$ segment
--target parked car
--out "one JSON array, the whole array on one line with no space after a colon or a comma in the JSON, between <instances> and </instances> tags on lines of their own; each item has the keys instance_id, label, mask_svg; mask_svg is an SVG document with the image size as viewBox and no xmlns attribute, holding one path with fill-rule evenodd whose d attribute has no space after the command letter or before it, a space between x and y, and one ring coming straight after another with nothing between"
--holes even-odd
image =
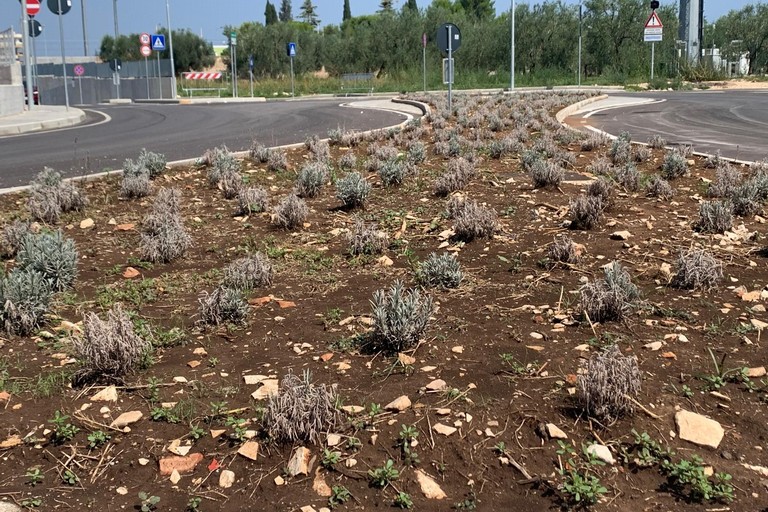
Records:
<instances>
[{"instance_id":1,"label":"parked car","mask_svg":"<svg viewBox=\"0 0 768 512\"><path fill-rule=\"evenodd\" d=\"M38 88L37 86L33 86L33 97L34 103L35 105L39 105L39 93ZM27 86L26 82L23 82L24 94L24 100L25 104L28 104L27 87Z\"/></svg>"}]
</instances>

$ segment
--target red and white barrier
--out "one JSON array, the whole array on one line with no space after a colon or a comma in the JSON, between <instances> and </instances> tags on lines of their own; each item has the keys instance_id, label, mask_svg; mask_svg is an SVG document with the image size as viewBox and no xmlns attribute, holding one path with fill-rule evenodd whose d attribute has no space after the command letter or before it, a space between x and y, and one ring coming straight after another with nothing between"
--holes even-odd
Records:
<instances>
[{"instance_id":1,"label":"red and white barrier","mask_svg":"<svg viewBox=\"0 0 768 512\"><path fill-rule=\"evenodd\" d=\"M222 77L222 72L186 72L183 74L185 79L190 80L216 80Z\"/></svg>"}]
</instances>

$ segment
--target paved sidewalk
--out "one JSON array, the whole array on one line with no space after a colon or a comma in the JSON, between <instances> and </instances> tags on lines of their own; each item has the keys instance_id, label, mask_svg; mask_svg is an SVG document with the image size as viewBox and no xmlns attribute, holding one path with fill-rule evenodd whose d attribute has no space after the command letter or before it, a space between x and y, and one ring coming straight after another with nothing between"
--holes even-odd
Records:
<instances>
[{"instance_id":1,"label":"paved sidewalk","mask_svg":"<svg viewBox=\"0 0 768 512\"><path fill-rule=\"evenodd\" d=\"M34 107L31 112L27 111L20 114L0 117L0 136L16 135L26 133L45 130L49 130L74 126L82 122L86 119L86 115L84 111L76 108L70 107L68 112L65 106L55 106L39 105Z\"/></svg>"}]
</instances>

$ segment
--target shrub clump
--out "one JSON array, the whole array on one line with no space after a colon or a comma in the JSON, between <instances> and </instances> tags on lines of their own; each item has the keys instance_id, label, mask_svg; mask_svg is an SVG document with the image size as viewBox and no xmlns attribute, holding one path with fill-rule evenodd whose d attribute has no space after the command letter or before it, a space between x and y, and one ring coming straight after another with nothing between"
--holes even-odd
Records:
<instances>
[{"instance_id":1,"label":"shrub clump","mask_svg":"<svg viewBox=\"0 0 768 512\"><path fill-rule=\"evenodd\" d=\"M652 136L648 139L648 146L652 149L664 149L666 145L666 140L660 135L657 134Z\"/></svg>"},{"instance_id":2,"label":"shrub clump","mask_svg":"<svg viewBox=\"0 0 768 512\"><path fill-rule=\"evenodd\" d=\"M247 301L244 298L241 290L235 289L220 285L210 293L203 291L198 299L200 320L204 324L217 326L224 323L241 324L245 322L249 308Z\"/></svg>"},{"instance_id":3,"label":"shrub clump","mask_svg":"<svg viewBox=\"0 0 768 512\"><path fill-rule=\"evenodd\" d=\"M336 197L343 202L344 207L350 209L363 206L371 190L371 186L359 172L353 172L340 179L336 183Z\"/></svg>"},{"instance_id":4,"label":"shrub clump","mask_svg":"<svg viewBox=\"0 0 768 512\"><path fill-rule=\"evenodd\" d=\"M718 167L715 176L715 180L709 185L707 193L710 197L728 198L732 196L742 179L741 173L731 165L726 164Z\"/></svg>"},{"instance_id":5,"label":"shrub clump","mask_svg":"<svg viewBox=\"0 0 768 512\"><path fill-rule=\"evenodd\" d=\"M123 311L120 304L116 304L107 314L106 320L102 320L94 313L85 313L83 335L72 338L74 351L81 364L81 369L77 371L73 379L74 385L82 385L99 381L122 383L124 377L132 372L139 366L145 355L151 348L151 343L137 335L128 314Z\"/></svg>"},{"instance_id":6,"label":"shrub clump","mask_svg":"<svg viewBox=\"0 0 768 512\"><path fill-rule=\"evenodd\" d=\"M388 291L380 289L375 292L371 301L374 324L374 329L372 335L373 343L376 348L392 353L397 353L416 346L427 327L434 310L433 300L430 296L421 294L418 289L406 289L402 282L397 280Z\"/></svg>"},{"instance_id":7,"label":"shrub clump","mask_svg":"<svg viewBox=\"0 0 768 512\"><path fill-rule=\"evenodd\" d=\"M714 233L721 234L732 228L733 222L733 209L731 203L726 201L705 201L700 205L699 212L699 219L694 228L701 233Z\"/></svg>"},{"instance_id":8,"label":"shrub clump","mask_svg":"<svg viewBox=\"0 0 768 512\"><path fill-rule=\"evenodd\" d=\"M120 195L128 199L145 197L149 195L151 191L150 171L139 163L127 158L123 165L123 171Z\"/></svg>"},{"instance_id":9,"label":"shrub clump","mask_svg":"<svg viewBox=\"0 0 768 512\"><path fill-rule=\"evenodd\" d=\"M235 215L249 215L266 211L268 204L268 194L262 187L246 187L240 189L237 196L238 202L238 208Z\"/></svg>"},{"instance_id":10,"label":"shrub clump","mask_svg":"<svg viewBox=\"0 0 768 512\"><path fill-rule=\"evenodd\" d=\"M250 158L257 162L262 163L267 163L271 152L271 150L260 143L254 140L249 150L249 154Z\"/></svg>"},{"instance_id":11,"label":"shrub clump","mask_svg":"<svg viewBox=\"0 0 768 512\"><path fill-rule=\"evenodd\" d=\"M41 325L44 315L48 310L52 293L49 282L43 274L33 269L15 269L7 276L0 278L0 326L4 332L10 335L26 336L32 333Z\"/></svg>"},{"instance_id":12,"label":"shrub clump","mask_svg":"<svg viewBox=\"0 0 768 512\"><path fill-rule=\"evenodd\" d=\"M749 179L737 186L732 192L731 197L734 214L743 217L753 216L761 211L763 200L761 196L760 183L754 179Z\"/></svg>"},{"instance_id":13,"label":"shrub clump","mask_svg":"<svg viewBox=\"0 0 768 512\"><path fill-rule=\"evenodd\" d=\"M609 151L609 155L614 165L623 165L629 162L632 157L632 149L630 141L625 138L620 137L614 140Z\"/></svg>"},{"instance_id":14,"label":"shrub clump","mask_svg":"<svg viewBox=\"0 0 768 512\"><path fill-rule=\"evenodd\" d=\"M669 182L657 175L653 175L646 186L646 196L651 197L655 197L664 200L670 200L674 195L674 191Z\"/></svg>"},{"instance_id":15,"label":"shrub clump","mask_svg":"<svg viewBox=\"0 0 768 512\"><path fill-rule=\"evenodd\" d=\"M60 173L50 168L46 167L31 183L30 197L28 201L28 210L34 219L52 224L57 222L63 213L82 210L88 203L87 199L71 181L64 181Z\"/></svg>"},{"instance_id":16,"label":"shrub clump","mask_svg":"<svg viewBox=\"0 0 768 512\"><path fill-rule=\"evenodd\" d=\"M409 173L410 168L406 163L398 159L389 159L382 164L377 171L384 186L388 187L393 186L398 186L402 184Z\"/></svg>"},{"instance_id":17,"label":"shrub clump","mask_svg":"<svg viewBox=\"0 0 768 512\"><path fill-rule=\"evenodd\" d=\"M338 165L341 170L347 171L351 171L355 169L357 165L357 159L354 153L350 151L341 156L338 161Z\"/></svg>"},{"instance_id":18,"label":"shrub clump","mask_svg":"<svg viewBox=\"0 0 768 512\"><path fill-rule=\"evenodd\" d=\"M631 281L631 277L625 268L617 262L613 262L604 268L605 275L603 279L588 282L580 288L581 310L593 322L617 321L623 319L629 311L633 308L640 297L639 289Z\"/></svg>"},{"instance_id":19,"label":"shrub clump","mask_svg":"<svg viewBox=\"0 0 768 512\"><path fill-rule=\"evenodd\" d=\"M155 263L161 262L166 263L183 256L192 244L192 240L184 225L180 210L181 192L177 189L161 188L153 202L150 213L143 220L140 235L140 246L143 259Z\"/></svg>"},{"instance_id":20,"label":"shrub clump","mask_svg":"<svg viewBox=\"0 0 768 512\"><path fill-rule=\"evenodd\" d=\"M529 174L535 188L558 188L564 179L564 169L559 165L551 161L541 160L537 160L531 167Z\"/></svg>"},{"instance_id":21,"label":"shrub clump","mask_svg":"<svg viewBox=\"0 0 768 512\"><path fill-rule=\"evenodd\" d=\"M288 159L286 153L282 150L278 149L274 149L269 151L267 163L267 168L269 171L276 172L284 171L288 169Z\"/></svg>"},{"instance_id":22,"label":"shrub clump","mask_svg":"<svg viewBox=\"0 0 768 512\"><path fill-rule=\"evenodd\" d=\"M462 282L464 275L458 260L454 255L447 253L441 254L431 253L427 259L419 263L416 273L417 280L422 286L430 288L445 288L443 289L457 288Z\"/></svg>"},{"instance_id":23,"label":"shrub clump","mask_svg":"<svg viewBox=\"0 0 768 512\"><path fill-rule=\"evenodd\" d=\"M496 211L492 208L483 206L474 200L464 200L456 210L453 216L454 223L453 229L457 238L464 241L471 241L477 238L491 238L497 229L497 216Z\"/></svg>"},{"instance_id":24,"label":"shrub clump","mask_svg":"<svg viewBox=\"0 0 768 512\"><path fill-rule=\"evenodd\" d=\"M312 198L318 195L323 185L327 179L326 165L320 162L311 162L302 167L297 179L296 186L296 195L303 198Z\"/></svg>"},{"instance_id":25,"label":"shrub clump","mask_svg":"<svg viewBox=\"0 0 768 512\"><path fill-rule=\"evenodd\" d=\"M603 157L599 157L592 162L587 168L586 170L591 173L598 176L609 176L613 175L613 166L611 162L607 159Z\"/></svg>"},{"instance_id":26,"label":"shrub clump","mask_svg":"<svg viewBox=\"0 0 768 512\"><path fill-rule=\"evenodd\" d=\"M615 187L612 181L604 176L600 176L597 180L592 181L588 186L586 190L586 195L589 197L596 197L600 199L604 209L607 210L614 205Z\"/></svg>"},{"instance_id":27,"label":"shrub clump","mask_svg":"<svg viewBox=\"0 0 768 512\"><path fill-rule=\"evenodd\" d=\"M16 259L18 268L33 270L39 272L49 284L50 288L55 292L59 292L71 287L77 274L77 264L78 254L73 240L64 237L61 231L51 233L29 234L24 237Z\"/></svg>"},{"instance_id":28,"label":"shrub clump","mask_svg":"<svg viewBox=\"0 0 768 512\"><path fill-rule=\"evenodd\" d=\"M32 226L29 221L16 220L4 226L0 234L0 257L5 258L12 258L18 253L24 239L27 235L32 233Z\"/></svg>"},{"instance_id":29,"label":"shrub clump","mask_svg":"<svg viewBox=\"0 0 768 512\"><path fill-rule=\"evenodd\" d=\"M623 356L618 346L613 345L600 352L593 355L586 363L585 371L578 376L578 401L581 407L586 414L599 420L610 423L625 415L631 415L634 411L633 399L637 397L641 389L642 378L636 356Z\"/></svg>"},{"instance_id":30,"label":"shrub clump","mask_svg":"<svg viewBox=\"0 0 768 512\"><path fill-rule=\"evenodd\" d=\"M309 209L305 201L294 194L289 194L274 208L273 219L273 223L279 228L287 230L292 230L303 225L309 215Z\"/></svg>"},{"instance_id":31,"label":"shrub clump","mask_svg":"<svg viewBox=\"0 0 768 512\"><path fill-rule=\"evenodd\" d=\"M210 185L217 185L226 175L239 174L240 170L240 163L237 159L234 154L229 151L225 146L215 148L210 152L209 161L209 167L207 175L208 181Z\"/></svg>"},{"instance_id":32,"label":"shrub clump","mask_svg":"<svg viewBox=\"0 0 768 512\"><path fill-rule=\"evenodd\" d=\"M581 260L583 252L583 247L581 247L577 244L568 236L558 236L549 247L548 252L548 259L554 263L578 264Z\"/></svg>"},{"instance_id":33,"label":"shrub clump","mask_svg":"<svg viewBox=\"0 0 768 512\"><path fill-rule=\"evenodd\" d=\"M597 226L601 219L605 206L600 196L594 196L580 195L571 201L569 206L572 217L570 229L579 230L589 230Z\"/></svg>"},{"instance_id":34,"label":"shrub clump","mask_svg":"<svg viewBox=\"0 0 768 512\"><path fill-rule=\"evenodd\" d=\"M273 268L271 263L267 257L257 252L257 253L236 260L231 263L225 268L222 283L225 287L247 291L266 286L271 286L273 279Z\"/></svg>"},{"instance_id":35,"label":"shrub clump","mask_svg":"<svg viewBox=\"0 0 768 512\"><path fill-rule=\"evenodd\" d=\"M707 291L717 287L718 282L723 278L722 264L709 252L705 250L695 249L690 249L680 253L676 263L676 267L677 271L671 282L672 286L683 289L698 290L702 290Z\"/></svg>"},{"instance_id":36,"label":"shrub clump","mask_svg":"<svg viewBox=\"0 0 768 512\"><path fill-rule=\"evenodd\" d=\"M666 152L662 164L662 175L665 179L670 180L686 176L689 172L687 161L685 156L682 151L677 149Z\"/></svg>"},{"instance_id":37,"label":"shrub clump","mask_svg":"<svg viewBox=\"0 0 768 512\"><path fill-rule=\"evenodd\" d=\"M144 168L148 171L150 178L155 178L161 175L167 167L167 158L162 154L152 152L142 149L137 160L138 165Z\"/></svg>"},{"instance_id":38,"label":"shrub clump","mask_svg":"<svg viewBox=\"0 0 768 512\"><path fill-rule=\"evenodd\" d=\"M454 192L464 189L476 175L476 170L474 164L465 158L459 157L450 160L446 171L436 180L434 188L435 194L440 197L444 197Z\"/></svg>"},{"instance_id":39,"label":"shrub clump","mask_svg":"<svg viewBox=\"0 0 768 512\"><path fill-rule=\"evenodd\" d=\"M354 256L366 254L371 255L382 253L388 244L388 238L386 233L378 231L374 225L367 225L361 218L356 218L354 226L348 234L347 238L349 246L349 252Z\"/></svg>"},{"instance_id":40,"label":"shrub clump","mask_svg":"<svg viewBox=\"0 0 768 512\"><path fill-rule=\"evenodd\" d=\"M616 169L615 174L616 181L626 192L636 192L640 187L640 174L637 168L633 163L630 162Z\"/></svg>"},{"instance_id":41,"label":"shrub clump","mask_svg":"<svg viewBox=\"0 0 768 512\"><path fill-rule=\"evenodd\" d=\"M337 408L338 396L334 386L316 385L312 383L310 373L305 371L302 379L290 372L282 379L277 393L269 396L262 422L271 439L278 443L287 443L306 442L317 443L321 434L333 431L342 420Z\"/></svg>"}]
</instances>

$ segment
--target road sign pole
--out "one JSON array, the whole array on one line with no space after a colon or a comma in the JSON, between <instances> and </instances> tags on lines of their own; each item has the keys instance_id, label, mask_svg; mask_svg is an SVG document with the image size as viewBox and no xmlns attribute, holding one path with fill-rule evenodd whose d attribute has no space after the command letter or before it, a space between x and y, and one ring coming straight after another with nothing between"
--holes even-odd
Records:
<instances>
[{"instance_id":1,"label":"road sign pole","mask_svg":"<svg viewBox=\"0 0 768 512\"><path fill-rule=\"evenodd\" d=\"M158 80L159 98L163 100L162 79L161 75L160 56L160 52L157 52L157 76Z\"/></svg>"},{"instance_id":2,"label":"road sign pole","mask_svg":"<svg viewBox=\"0 0 768 512\"><path fill-rule=\"evenodd\" d=\"M83 34L83 38L84 56L88 56L89 53L88 48L87 36L86 13L86 0L81 0L82 29Z\"/></svg>"},{"instance_id":3,"label":"road sign pole","mask_svg":"<svg viewBox=\"0 0 768 512\"><path fill-rule=\"evenodd\" d=\"M177 95L176 79L175 70L175 66L173 48L173 41L171 24L170 17L170 13L169 0L166 0L166 13L167 17L168 39L168 48L170 57L171 75L172 95L172 99L176 99Z\"/></svg>"},{"instance_id":4,"label":"road sign pole","mask_svg":"<svg viewBox=\"0 0 768 512\"><path fill-rule=\"evenodd\" d=\"M655 42L652 42L651 50L651 69L650 76L652 82L654 79L655 49Z\"/></svg>"},{"instance_id":5,"label":"road sign pole","mask_svg":"<svg viewBox=\"0 0 768 512\"><path fill-rule=\"evenodd\" d=\"M59 15L58 13L59 22L60 36L61 52L62 62L63 80L65 96L65 100L66 110L69 111L69 99L66 66L64 30L63 27L63 17L62 0L58 0L58 7Z\"/></svg>"},{"instance_id":6,"label":"road sign pole","mask_svg":"<svg viewBox=\"0 0 768 512\"><path fill-rule=\"evenodd\" d=\"M81 76L78 76L78 81L80 100L80 105L82 105L84 104L83 97L82 78Z\"/></svg>"},{"instance_id":7,"label":"road sign pole","mask_svg":"<svg viewBox=\"0 0 768 512\"><path fill-rule=\"evenodd\" d=\"M31 65L29 55L29 42L31 38L29 32L29 18L27 10L27 0L22 0L21 4L22 16L22 35L24 50L24 57L26 81L27 97L28 110L32 112L34 103L32 75Z\"/></svg>"},{"instance_id":8,"label":"road sign pole","mask_svg":"<svg viewBox=\"0 0 768 512\"><path fill-rule=\"evenodd\" d=\"M238 95L238 87L237 64L237 47L238 46L234 45L234 56L233 60L234 72L233 78L234 76L234 95L237 99Z\"/></svg>"},{"instance_id":9,"label":"road sign pole","mask_svg":"<svg viewBox=\"0 0 768 512\"><path fill-rule=\"evenodd\" d=\"M290 58L291 85L292 97L295 97L295 93L294 72L294 58L292 55Z\"/></svg>"},{"instance_id":10,"label":"road sign pole","mask_svg":"<svg viewBox=\"0 0 768 512\"><path fill-rule=\"evenodd\" d=\"M583 6L581 0L580 0L579 7L579 23L578 60L578 87L581 87L582 75L582 34L583 12Z\"/></svg>"},{"instance_id":11,"label":"road sign pole","mask_svg":"<svg viewBox=\"0 0 768 512\"><path fill-rule=\"evenodd\" d=\"M149 74L148 59L145 55L144 60L145 58L146 85L147 93L147 99L150 99L150 81Z\"/></svg>"},{"instance_id":12,"label":"road sign pole","mask_svg":"<svg viewBox=\"0 0 768 512\"><path fill-rule=\"evenodd\" d=\"M251 98L255 97L254 96L254 92L253 75L253 71L249 69L250 86Z\"/></svg>"},{"instance_id":13,"label":"road sign pole","mask_svg":"<svg viewBox=\"0 0 768 512\"><path fill-rule=\"evenodd\" d=\"M515 2L516 1L512 0L511 13L511 64L510 91L514 91L515 87Z\"/></svg>"},{"instance_id":14,"label":"road sign pole","mask_svg":"<svg viewBox=\"0 0 768 512\"><path fill-rule=\"evenodd\" d=\"M452 26L448 25L447 29L448 33L448 107L449 115L453 116L452 115L452 98L453 76L453 62L452 53L453 45L452 38L453 40Z\"/></svg>"},{"instance_id":15,"label":"road sign pole","mask_svg":"<svg viewBox=\"0 0 768 512\"><path fill-rule=\"evenodd\" d=\"M425 94L427 89L426 68L426 54L427 38L426 33L423 33L422 39L423 59L423 90Z\"/></svg>"}]
</instances>

